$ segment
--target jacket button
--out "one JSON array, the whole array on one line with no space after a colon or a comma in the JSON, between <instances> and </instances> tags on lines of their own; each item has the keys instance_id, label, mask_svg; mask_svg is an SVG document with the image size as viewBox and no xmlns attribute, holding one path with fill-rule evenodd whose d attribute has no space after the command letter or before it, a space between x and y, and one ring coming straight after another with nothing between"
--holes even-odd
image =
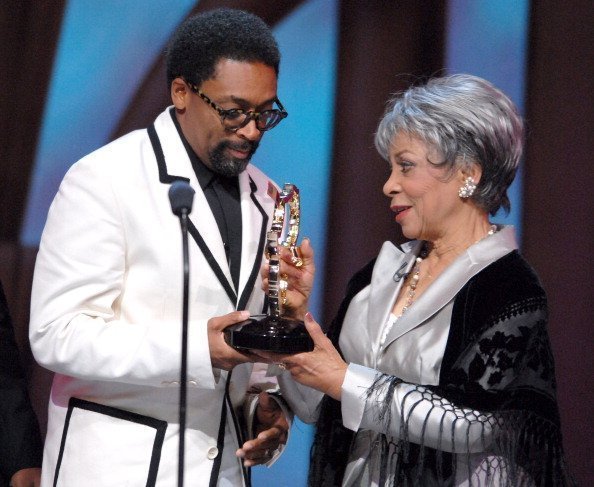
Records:
<instances>
[{"instance_id":1,"label":"jacket button","mask_svg":"<svg viewBox=\"0 0 594 487\"><path fill-rule=\"evenodd\" d=\"M214 460L218 455L219 451L217 447L210 447L207 452L207 458L210 460Z\"/></svg>"}]
</instances>

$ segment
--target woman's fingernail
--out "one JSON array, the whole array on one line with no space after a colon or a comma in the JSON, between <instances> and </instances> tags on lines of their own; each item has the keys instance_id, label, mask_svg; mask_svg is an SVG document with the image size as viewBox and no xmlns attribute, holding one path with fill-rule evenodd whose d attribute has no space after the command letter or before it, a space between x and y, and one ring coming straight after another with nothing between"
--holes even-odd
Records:
<instances>
[{"instance_id":1,"label":"woman's fingernail","mask_svg":"<svg viewBox=\"0 0 594 487\"><path fill-rule=\"evenodd\" d=\"M311 313L308 311L307 313L306 311L305 318L309 321L313 321L314 319Z\"/></svg>"}]
</instances>

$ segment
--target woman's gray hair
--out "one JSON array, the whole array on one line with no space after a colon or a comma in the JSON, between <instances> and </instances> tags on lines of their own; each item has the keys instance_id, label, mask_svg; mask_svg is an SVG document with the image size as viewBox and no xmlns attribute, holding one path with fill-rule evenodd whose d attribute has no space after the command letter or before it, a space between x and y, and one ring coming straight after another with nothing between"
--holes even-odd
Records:
<instances>
[{"instance_id":1,"label":"woman's gray hair","mask_svg":"<svg viewBox=\"0 0 594 487\"><path fill-rule=\"evenodd\" d=\"M459 74L430 79L426 84L412 87L392 98L375 134L375 145L379 153L388 161L393 139L401 131L424 141L439 153L443 160L429 162L443 166L452 174L456 169L476 163L482 168L482 175L472 199L483 209L493 215L501 206L509 213L510 203L506 193L515 176L523 148L523 123L514 104L504 93L482 78L465 74Z\"/></svg>"}]
</instances>

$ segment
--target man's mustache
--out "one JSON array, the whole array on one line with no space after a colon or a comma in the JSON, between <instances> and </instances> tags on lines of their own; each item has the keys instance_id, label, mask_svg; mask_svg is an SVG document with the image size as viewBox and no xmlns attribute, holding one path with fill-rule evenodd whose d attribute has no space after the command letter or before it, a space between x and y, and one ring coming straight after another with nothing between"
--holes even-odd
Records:
<instances>
[{"instance_id":1,"label":"man's mustache","mask_svg":"<svg viewBox=\"0 0 594 487\"><path fill-rule=\"evenodd\" d=\"M259 142L252 142L248 141L240 142L226 142L222 142L223 148L228 148L239 151L244 152L249 152L251 156L258 148Z\"/></svg>"}]
</instances>

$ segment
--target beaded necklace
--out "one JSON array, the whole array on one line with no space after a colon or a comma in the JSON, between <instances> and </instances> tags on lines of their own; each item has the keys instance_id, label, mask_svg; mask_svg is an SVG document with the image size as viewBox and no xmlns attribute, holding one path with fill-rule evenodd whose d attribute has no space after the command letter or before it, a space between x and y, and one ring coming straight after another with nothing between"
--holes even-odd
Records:
<instances>
[{"instance_id":1,"label":"beaded necklace","mask_svg":"<svg viewBox=\"0 0 594 487\"><path fill-rule=\"evenodd\" d=\"M428 251L427 242L424 242L418 256L416 257L412 275L408 287L407 298L398 318L402 316L413 303L416 291L420 278L420 266L423 259L427 257ZM489 236L493 235L497 230L497 225L491 225L489 230L486 235L479 239L474 244L478 243Z\"/></svg>"},{"instance_id":2,"label":"beaded necklace","mask_svg":"<svg viewBox=\"0 0 594 487\"><path fill-rule=\"evenodd\" d=\"M411 305L414 300L416 290L420 277L420 265L422 261L428 254L427 244L425 241L422 246L421 250L415 261L415 265L413 269L413 273L408 286L407 297L404 305L398 318L402 316Z\"/></svg>"},{"instance_id":3,"label":"beaded necklace","mask_svg":"<svg viewBox=\"0 0 594 487\"><path fill-rule=\"evenodd\" d=\"M429 251L427 242L424 241L418 256L417 255L408 286L406 301L399 315L392 315L392 318L384 325L379 344L380 347L383 347L387 337L394 324L398 321L413 303L420 278L420 266L423 259L427 257ZM475 244L487 237L494 234L497 230L497 226L492 224L487 234L476 242Z\"/></svg>"}]
</instances>

